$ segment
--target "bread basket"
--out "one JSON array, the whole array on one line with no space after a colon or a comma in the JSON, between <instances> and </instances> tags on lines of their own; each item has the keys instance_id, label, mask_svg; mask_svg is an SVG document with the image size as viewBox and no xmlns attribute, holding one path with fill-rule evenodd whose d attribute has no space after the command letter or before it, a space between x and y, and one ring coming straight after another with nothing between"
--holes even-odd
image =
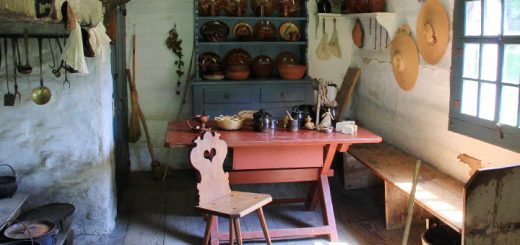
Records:
<instances>
[{"instance_id":1,"label":"bread basket","mask_svg":"<svg viewBox=\"0 0 520 245\"><path fill-rule=\"evenodd\" d=\"M243 125L244 121L244 118L237 115L230 116L226 116L220 115L222 116L215 117L214 119L217 125L220 129L227 130L236 130L240 129Z\"/></svg>"}]
</instances>

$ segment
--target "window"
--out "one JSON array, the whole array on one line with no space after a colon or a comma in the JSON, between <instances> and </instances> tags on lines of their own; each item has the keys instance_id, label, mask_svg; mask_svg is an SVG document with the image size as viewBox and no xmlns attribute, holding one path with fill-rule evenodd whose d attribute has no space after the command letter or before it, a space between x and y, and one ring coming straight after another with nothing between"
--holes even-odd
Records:
<instances>
[{"instance_id":1,"label":"window","mask_svg":"<svg viewBox=\"0 0 520 245\"><path fill-rule=\"evenodd\" d=\"M520 0L463 0L455 2L453 33L453 51L451 79L450 121L449 130L515 151L520 153L520 112L519 108L520 56Z\"/></svg>"}]
</instances>

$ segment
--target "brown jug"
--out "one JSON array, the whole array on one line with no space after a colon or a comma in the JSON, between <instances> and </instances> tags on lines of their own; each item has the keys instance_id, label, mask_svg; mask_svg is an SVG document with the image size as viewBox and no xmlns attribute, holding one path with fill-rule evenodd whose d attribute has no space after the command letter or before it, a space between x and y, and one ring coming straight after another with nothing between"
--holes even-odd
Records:
<instances>
[{"instance_id":1,"label":"brown jug","mask_svg":"<svg viewBox=\"0 0 520 245\"><path fill-rule=\"evenodd\" d=\"M385 0L369 0L369 6L370 12L384 12L385 10Z\"/></svg>"},{"instance_id":2,"label":"brown jug","mask_svg":"<svg viewBox=\"0 0 520 245\"><path fill-rule=\"evenodd\" d=\"M356 7L358 12L361 13L366 13L370 11L368 2L370 1L368 0L357 0L356 3Z\"/></svg>"}]
</instances>

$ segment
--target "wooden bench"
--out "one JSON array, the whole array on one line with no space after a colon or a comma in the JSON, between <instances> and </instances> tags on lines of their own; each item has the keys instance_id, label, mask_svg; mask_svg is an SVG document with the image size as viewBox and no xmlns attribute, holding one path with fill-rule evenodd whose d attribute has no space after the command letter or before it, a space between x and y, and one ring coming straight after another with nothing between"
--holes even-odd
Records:
<instances>
[{"instance_id":1,"label":"wooden bench","mask_svg":"<svg viewBox=\"0 0 520 245\"><path fill-rule=\"evenodd\" d=\"M520 164L492 168L480 169L475 172L466 184L436 169L424 161L421 167L415 198L416 208L414 212L418 211L418 206L448 225L462 235L463 244L520 244L520 184ZM403 228L406 218L407 202L410 192L416 158L395 147L385 143L378 144L362 144L350 146L349 152L352 156L368 167L371 171L384 180L385 188L385 209L387 229Z\"/></svg>"}]
</instances>

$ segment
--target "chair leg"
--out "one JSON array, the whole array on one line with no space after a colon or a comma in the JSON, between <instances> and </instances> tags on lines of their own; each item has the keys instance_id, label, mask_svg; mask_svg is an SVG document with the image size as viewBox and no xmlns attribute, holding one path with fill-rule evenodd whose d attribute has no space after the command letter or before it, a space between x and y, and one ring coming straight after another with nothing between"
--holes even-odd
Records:
<instances>
[{"instance_id":1,"label":"chair leg","mask_svg":"<svg viewBox=\"0 0 520 245\"><path fill-rule=\"evenodd\" d=\"M261 206L258 210L257 208L257 213L260 221L265 238L268 245L270 245L272 244L271 241L267 226L265 218L262 207Z\"/></svg>"},{"instance_id":2,"label":"chair leg","mask_svg":"<svg viewBox=\"0 0 520 245\"><path fill-rule=\"evenodd\" d=\"M210 237L210 231L212 227L214 216L215 215L209 215L209 217L207 221L205 233L203 244L203 245L207 245L209 241Z\"/></svg>"},{"instance_id":3,"label":"chair leg","mask_svg":"<svg viewBox=\"0 0 520 245\"><path fill-rule=\"evenodd\" d=\"M242 240L240 225L240 219L238 218L234 219L233 220L235 228L236 234L238 245L243 245Z\"/></svg>"},{"instance_id":4,"label":"chair leg","mask_svg":"<svg viewBox=\"0 0 520 245\"><path fill-rule=\"evenodd\" d=\"M231 218L229 218L229 243L230 245L234 244L234 228L233 219Z\"/></svg>"}]
</instances>

